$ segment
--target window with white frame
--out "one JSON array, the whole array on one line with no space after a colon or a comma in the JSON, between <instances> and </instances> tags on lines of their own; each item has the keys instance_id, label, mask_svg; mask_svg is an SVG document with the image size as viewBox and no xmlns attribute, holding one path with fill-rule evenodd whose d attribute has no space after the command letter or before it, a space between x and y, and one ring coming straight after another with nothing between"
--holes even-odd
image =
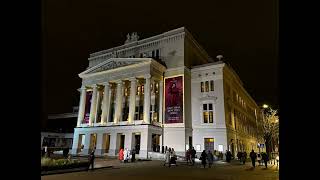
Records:
<instances>
[{"instance_id":1,"label":"window with white frame","mask_svg":"<svg viewBox=\"0 0 320 180\"><path fill-rule=\"evenodd\" d=\"M200 89L201 87L201 92L205 92L214 91L214 81L212 80L208 81L205 81L201 82Z\"/></svg>"},{"instance_id":2,"label":"window with white frame","mask_svg":"<svg viewBox=\"0 0 320 180\"><path fill-rule=\"evenodd\" d=\"M203 123L213 123L213 104L211 103L206 103L208 104L203 104Z\"/></svg>"}]
</instances>

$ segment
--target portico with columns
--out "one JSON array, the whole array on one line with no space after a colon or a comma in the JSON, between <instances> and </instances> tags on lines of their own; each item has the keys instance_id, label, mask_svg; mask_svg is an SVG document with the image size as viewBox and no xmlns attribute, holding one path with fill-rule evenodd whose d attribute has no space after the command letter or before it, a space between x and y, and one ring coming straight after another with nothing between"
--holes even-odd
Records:
<instances>
[{"instance_id":1,"label":"portico with columns","mask_svg":"<svg viewBox=\"0 0 320 180\"><path fill-rule=\"evenodd\" d=\"M153 141L153 137L162 137L162 129L161 125L163 112L162 108L163 90L163 74L166 69L163 65L151 58L110 58L110 59L86 70L78 75L82 80L77 127L75 127L72 154L86 155L96 147L95 155L103 155L116 156L120 148L127 148L131 150L134 148L139 150L138 158L148 158L148 152L152 151ZM87 113L90 121L85 121ZM159 138L157 141L159 146L162 141ZM92 92L91 96L86 95Z\"/></svg>"}]
</instances>

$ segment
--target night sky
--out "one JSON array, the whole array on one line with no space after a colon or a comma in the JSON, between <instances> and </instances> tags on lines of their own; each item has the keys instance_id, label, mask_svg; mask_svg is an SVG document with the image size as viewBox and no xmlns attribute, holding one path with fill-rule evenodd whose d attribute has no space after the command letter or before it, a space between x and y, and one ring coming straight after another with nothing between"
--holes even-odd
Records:
<instances>
[{"instance_id":1,"label":"night sky","mask_svg":"<svg viewBox=\"0 0 320 180\"><path fill-rule=\"evenodd\" d=\"M46 105L46 113L57 113L72 112L72 106L78 106L80 95L77 90L82 85L78 76L88 65L88 54L121 45L126 41L126 33L137 32L141 39L156 35L177 28L185 26L213 59L220 53L224 56L226 61L230 62L242 80L247 90L257 103L267 103L278 109L278 12L276 0L213 0L205 2L201 1L176 1L172 0L150 1L91 0L83 2L76 0L43 0L42 12L43 34L42 38L43 58L44 101Z\"/></svg>"}]
</instances>

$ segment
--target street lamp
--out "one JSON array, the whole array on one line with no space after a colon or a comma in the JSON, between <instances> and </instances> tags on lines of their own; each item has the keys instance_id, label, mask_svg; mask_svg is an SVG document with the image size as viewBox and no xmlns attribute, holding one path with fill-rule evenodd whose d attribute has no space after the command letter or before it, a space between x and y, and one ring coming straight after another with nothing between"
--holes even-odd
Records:
<instances>
[{"instance_id":1,"label":"street lamp","mask_svg":"<svg viewBox=\"0 0 320 180\"><path fill-rule=\"evenodd\" d=\"M269 107L267 104L263 104L263 108L265 109Z\"/></svg>"}]
</instances>

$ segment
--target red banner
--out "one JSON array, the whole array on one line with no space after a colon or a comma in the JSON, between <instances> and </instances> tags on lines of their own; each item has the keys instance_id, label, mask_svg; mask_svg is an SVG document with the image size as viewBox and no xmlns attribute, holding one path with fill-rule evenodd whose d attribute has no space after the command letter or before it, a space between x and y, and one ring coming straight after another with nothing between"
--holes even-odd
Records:
<instances>
[{"instance_id":1,"label":"red banner","mask_svg":"<svg viewBox=\"0 0 320 180\"><path fill-rule=\"evenodd\" d=\"M183 76L179 76L177 77L169 78L165 79L165 123L183 123Z\"/></svg>"},{"instance_id":2,"label":"red banner","mask_svg":"<svg viewBox=\"0 0 320 180\"><path fill-rule=\"evenodd\" d=\"M87 91L86 94L86 98L85 111L84 122L82 123L87 124L89 123L90 110L91 106L92 92L93 91Z\"/></svg>"}]
</instances>

